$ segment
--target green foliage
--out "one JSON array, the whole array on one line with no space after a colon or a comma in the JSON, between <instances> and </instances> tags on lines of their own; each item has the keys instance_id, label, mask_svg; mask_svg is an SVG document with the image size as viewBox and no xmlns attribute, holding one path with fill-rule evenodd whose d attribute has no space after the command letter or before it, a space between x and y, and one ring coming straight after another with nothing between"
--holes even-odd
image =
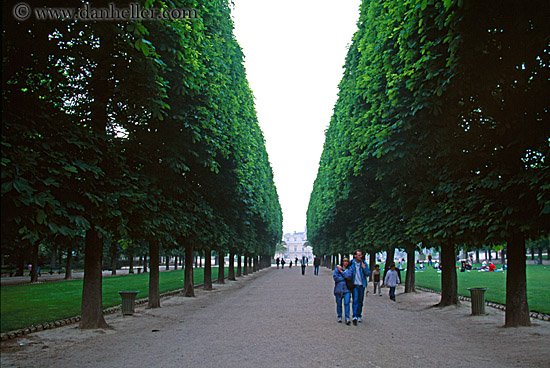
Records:
<instances>
[{"instance_id":1,"label":"green foliage","mask_svg":"<svg viewBox=\"0 0 550 368\"><path fill-rule=\"evenodd\" d=\"M82 22L20 23L10 18L2 35L3 39L2 142L2 243L31 243L59 237L76 238L93 226L106 239L122 239L133 247L145 240L159 239L165 248L182 246L185 241L192 241L196 247L220 247L253 254L272 254L282 235L282 216L262 133L257 122L252 93L246 79L242 52L234 37L229 1L152 1L146 6L195 8L200 18L192 20L158 20L150 22Z\"/></svg>"},{"instance_id":2,"label":"green foliage","mask_svg":"<svg viewBox=\"0 0 550 368\"><path fill-rule=\"evenodd\" d=\"M391 245L402 247L422 241L424 246L450 243L477 246L489 243L503 244L519 232L523 238L537 238L548 233L547 195L550 179L547 160L550 132L547 127L548 100L540 98L547 90L549 55L547 37L550 27L542 15L548 12L548 2L535 1L524 7L519 4L501 6L499 2L451 1L388 1L366 0L362 2L358 28L348 52L338 98L326 137L318 173L308 207L308 236L316 254L342 253L358 247L377 251Z\"/></svg>"}]
</instances>

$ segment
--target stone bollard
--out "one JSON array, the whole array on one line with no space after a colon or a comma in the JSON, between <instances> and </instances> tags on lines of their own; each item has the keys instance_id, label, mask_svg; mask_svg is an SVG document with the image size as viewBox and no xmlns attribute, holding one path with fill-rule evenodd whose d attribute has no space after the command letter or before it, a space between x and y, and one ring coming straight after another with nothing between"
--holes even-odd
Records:
<instances>
[{"instance_id":1,"label":"stone bollard","mask_svg":"<svg viewBox=\"0 0 550 368\"><path fill-rule=\"evenodd\" d=\"M138 291L120 291L118 292L121 296L122 300L122 314L125 315L133 315L134 311L135 301L136 295L140 292Z\"/></svg>"},{"instance_id":2,"label":"stone bollard","mask_svg":"<svg viewBox=\"0 0 550 368\"><path fill-rule=\"evenodd\" d=\"M471 303L472 315L484 315L485 313L485 301L484 294L487 289L488 288L468 288L469 291L470 289L471 297Z\"/></svg>"}]
</instances>

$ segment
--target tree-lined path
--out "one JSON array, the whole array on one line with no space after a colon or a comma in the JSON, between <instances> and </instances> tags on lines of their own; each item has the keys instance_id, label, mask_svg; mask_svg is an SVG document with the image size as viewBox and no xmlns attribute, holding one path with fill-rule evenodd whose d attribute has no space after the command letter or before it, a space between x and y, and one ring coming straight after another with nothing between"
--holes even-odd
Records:
<instances>
[{"instance_id":1,"label":"tree-lined path","mask_svg":"<svg viewBox=\"0 0 550 368\"><path fill-rule=\"evenodd\" d=\"M269 367L276 366L299 367L433 367L456 366L540 367L550 363L550 353L545 347L550 339L550 324L538 321L530 328L503 329L504 314L488 307L489 315L471 317L469 303L463 303L460 307L428 308L439 300L436 295L424 293L402 294L402 288L398 288L397 303L390 302L385 288L383 297L368 295L366 299L364 323L356 327L336 323L331 270L322 267L317 278L310 266L303 277L299 268L267 269L216 287L214 291L197 290L197 298L172 297L163 301L163 307L155 309L138 308L134 317L123 317L119 314L105 317L114 330L78 330L74 325L33 334L2 344L2 367L28 367L47 362L42 366L73 367L76 361L80 367L121 366L131 365L169 367L186 367L198 365L202 367Z\"/></svg>"}]
</instances>

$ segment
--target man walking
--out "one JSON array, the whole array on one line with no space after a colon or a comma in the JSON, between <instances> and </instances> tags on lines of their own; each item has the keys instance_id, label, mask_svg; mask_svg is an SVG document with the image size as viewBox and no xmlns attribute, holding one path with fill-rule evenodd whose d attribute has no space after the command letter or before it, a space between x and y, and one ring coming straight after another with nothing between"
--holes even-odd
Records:
<instances>
[{"instance_id":1,"label":"man walking","mask_svg":"<svg viewBox=\"0 0 550 368\"><path fill-rule=\"evenodd\" d=\"M391 264L391 269L386 275L384 283L389 287L389 295L391 300L395 302L396 301L395 294L395 290L397 285L401 282L394 263Z\"/></svg>"},{"instance_id":2,"label":"man walking","mask_svg":"<svg viewBox=\"0 0 550 368\"><path fill-rule=\"evenodd\" d=\"M319 275L320 259L318 256L315 256L314 259L314 275Z\"/></svg>"},{"instance_id":3,"label":"man walking","mask_svg":"<svg viewBox=\"0 0 550 368\"><path fill-rule=\"evenodd\" d=\"M353 324L357 325L358 322L362 322L362 311L364 298L368 277L370 276L371 272L366 262L362 260L362 253L359 249L353 253L354 257L350 265L353 274L352 278L354 285L352 293L353 299L352 307L353 311Z\"/></svg>"}]
</instances>

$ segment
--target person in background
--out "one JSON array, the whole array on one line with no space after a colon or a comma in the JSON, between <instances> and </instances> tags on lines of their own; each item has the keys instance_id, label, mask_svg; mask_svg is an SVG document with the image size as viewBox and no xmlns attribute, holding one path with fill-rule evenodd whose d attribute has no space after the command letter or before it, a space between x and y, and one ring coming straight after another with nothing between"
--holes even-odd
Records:
<instances>
[{"instance_id":1,"label":"person in background","mask_svg":"<svg viewBox=\"0 0 550 368\"><path fill-rule=\"evenodd\" d=\"M321 261L319 257L317 256L315 256L314 259L314 275L319 275L319 269Z\"/></svg>"},{"instance_id":2,"label":"person in background","mask_svg":"<svg viewBox=\"0 0 550 368\"><path fill-rule=\"evenodd\" d=\"M284 266L286 262L285 261L283 257L281 260L281 266L283 270L284 268Z\"/></svg>"},{"instance_id":3,"label":"person in background","mask_svg":"<svg viewBox=\"0 0 550 368\"><path fill-rule=\"evenodd\" d=\"M335 270L333 274L333 278L335 283L334 289L334 293L336 300L336 306L338 322L341 323L342 321L342 300L344 304L344 309L345 321L346 325L350 325L350 292L346 285L346 279L351 281L352 277L352 271L349 266L349 262L348 258L343 258L342 265L337 265Z\"/></svg>"},{"instance_id":4,"label":"person in background","mask_svg":"<svg viewBox=\"0 0 550 368\"><path fill-rule=\"evenodd\" d=\"M353 310L353 324L357 325L358 322L362 322L362 311L365 292L369 275L370 277L371 272L366 262L362 260L362 253L359 249L354 252L354 258L349 266L352 270L353 276L352 280L355 287L352 292L353 298L352 308Z\"/></svg>"},{"instance_id":5,"label":"person in background","mask_svg":"<svg viewBox=\"0 0 550 368\"><path fill-rule=\"evenodd\" d=\"M395 292L396 287L400 282L400 280L394 264L392 262L390 271L387 272L384 282L385 285L389 287L389 296L391 300L395 302L396 301Z\"/></svg>"},{"instance_id":6,"label":"person in background","mask_svg":"<svg viewBox=\"0 0 550 368\"><path fill-rule=\"evenodd\" d=\"M376 295L376 292L378 288L379 296L382 296L380 282L380 275L381 275L378 263L375 267L375 270L372 272L374 289L373 294Z\"/></svg>"}]
</instances>

